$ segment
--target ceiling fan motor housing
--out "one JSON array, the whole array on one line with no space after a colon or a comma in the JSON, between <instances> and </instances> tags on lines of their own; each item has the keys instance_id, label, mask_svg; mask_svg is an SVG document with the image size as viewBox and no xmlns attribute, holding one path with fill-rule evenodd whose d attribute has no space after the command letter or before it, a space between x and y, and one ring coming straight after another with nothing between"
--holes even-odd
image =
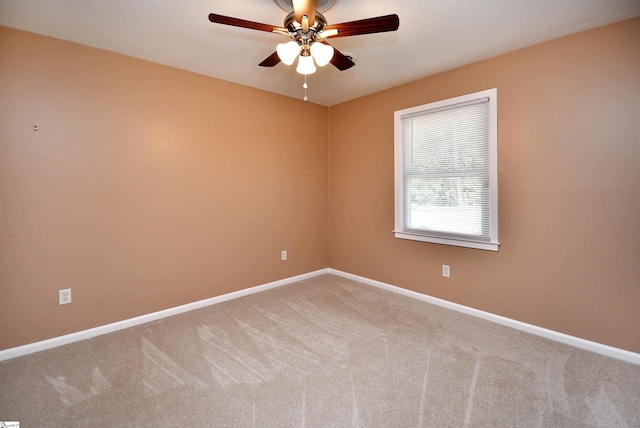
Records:
<instances>
[{"instance_id":1,"label":"ceiling fan motor housing","mask_svg":"<svg viewBox=\"0 0 640 428\"><path fill-rule=\"evenodd\" d=\"M330 9L334 6L337 0L317 0L316 5L316 12L325 12ZM293 7L292 0L274 0L274 3L287 12L293 12Z\"/></svg>"},{"instance_id":2,"label":"ceiling fan motor housing","mask_svg":"<svg viewBox=\"0 0 640 428\"><path fill-rule=\"evenodd\" d=\"M315 22L313 23L309 23L309 29L314 31L315 33L319 33L326 26L327 22L325 17L320 13L316 11ZM294 12L290 12L285 18L284 23L284 27L288 29L291 33L301 29L301 25L296 21Z\"/></svg>"},{"instance_id":3,"label":"ceiling fan motor housing","mask_svg":"<svg viewBox=\"0 0 640 428\"><path fill-rule=\"evenodd\" d=\"M318 40L318 35L323 29L326 24L326 18L320 13L316 11L316 18L314 24L309 26L308 31L305 32L301 25L296 21L294 13L290 12L286 17L284 21L284 27L289 31L289 35L301 46L301 53L304 57L309 51L309 46Z\"/></svg>"}]
</instances>

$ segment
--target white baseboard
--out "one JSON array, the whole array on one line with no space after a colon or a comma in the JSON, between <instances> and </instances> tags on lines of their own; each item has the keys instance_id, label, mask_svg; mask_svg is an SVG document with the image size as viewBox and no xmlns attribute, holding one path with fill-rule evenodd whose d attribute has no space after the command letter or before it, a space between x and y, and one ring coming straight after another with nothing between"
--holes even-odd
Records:
<instances>
[{"instance_id":1,"label":"white baseboard","mask_svg":"<svg viewBox=\"0 0 640 428\"><path fill-rule=\"evenodd\" d=\"M473 308L402 288L367 278L329 268L328 273L350 279L383 289L432 304L476 317L519 330L589 351L635 364L640 365L640 354L583 339L530 324L508 318Z\"/></svg>"},{"instance_id":2,"label":"white baseboard","mask_svg":"<svg viewBox=\"0 0 640 428\"><path fill-rule=\"evenodd\" d=\"M193 310L202 308L306 279L327 273L353 280L449 309L503 325L572 346L635 364L640 365L640 354L583 339L508 318L395 286L378 281L330 268L328 268L288 278L199 301L94 328L25 345L0 351L0 361L7 360L102 335Z\"/></svg>"},{"instance_id":3,"label":"white baseboard","mask_svg":"<svg viewBox=\"0 0 640 428\"><path fill-rule=\"evenodd\" d=\"M0 351L0 361L6 360L53 348L113 332L193 310L198 309L274 288L323 274L328 273L328 269L320 270L260 285L230 293L164 310L109 324L49 339L29 344Z\"/></svg>"}]
</instances>

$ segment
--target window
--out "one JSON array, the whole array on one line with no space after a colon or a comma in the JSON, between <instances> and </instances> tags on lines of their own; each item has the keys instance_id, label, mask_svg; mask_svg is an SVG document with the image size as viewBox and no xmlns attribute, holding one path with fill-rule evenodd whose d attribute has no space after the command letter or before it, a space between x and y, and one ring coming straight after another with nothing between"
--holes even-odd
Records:
<instances>
[{"instance_id":1,"label":"window","mask_svg":"<svg viewBox=\"0 0 640 428\"><path fill-rule=\"evenodd\" d=\"M497 123L497 88L397 111L394 118L395 140L395 236L399 238L497 251L498 245Z\"/></svg>"}]
</instances>

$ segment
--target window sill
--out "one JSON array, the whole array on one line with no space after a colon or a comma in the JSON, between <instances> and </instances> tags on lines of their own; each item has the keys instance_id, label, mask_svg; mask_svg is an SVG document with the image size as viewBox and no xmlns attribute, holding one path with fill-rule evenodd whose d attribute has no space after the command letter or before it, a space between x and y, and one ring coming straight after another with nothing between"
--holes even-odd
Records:
<instances>
[{"instance_id":1,"label":"window sill","mask_svg":"<svg viewBox=\"0 0 640 428\"><path fill-rule=\"evenodd\" d=\"M456 246L492 251L498 251L500 243L483 242L459 239L443 238L410 233L399 231L393 231L396 238L412 240L439 244Z\"/></svg>"}]
</instances>

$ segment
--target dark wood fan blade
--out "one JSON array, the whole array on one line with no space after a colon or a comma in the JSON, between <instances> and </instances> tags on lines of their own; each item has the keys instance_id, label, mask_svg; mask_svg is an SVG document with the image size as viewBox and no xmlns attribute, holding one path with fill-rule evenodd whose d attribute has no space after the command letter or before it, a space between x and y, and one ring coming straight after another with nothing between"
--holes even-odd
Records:
<instances>
[{"instance_id":1,"label":"dark wood fan blade","mask_svg":"<svg viewBox=\"0 0 640 428\"><path fill-rule=\"evenodd\" d=\"M302 24L302 17L306 15L308 17L309 25L313 26L315 21L316 9L316 0L292 0L292 4L294 11L295 18L298 23Z\"/></svg>"},{"instance_id":2,"label":"dark wood fan blade","mask_svg":"<svg viewBox=\"0 0 640 428\"><path fill-rule=\"evenodd\" d=\"M399 28L399 17L395 14L389 15L338 24L325 26L323 31L332 30L338 30L338 34L330 37L332 38L352 36L375 33L395 31Z\"/></svg>"},{"instance_id":3,"label":"dark wood fan blade","mask_svg":"<svg viewBox=\"0 0 640 428\"><path fill-rule=\"evenodd\" d=\"M276 65L281 61L276 51L273 54L268 57L259 64L259 66L266 67L272 67Z\"/></svg>"},{"instance_id":4,"label":"dark wood fan blade","mask_svg":"<svg viewBox=\"0 0 640 428\"><path fill-rule=\"evenodd\" d=\"M351 59L340 52L334 47L334 54L330 62L333 65L341 71L347 70L355 65L355 64ZM329 43L323 42L321 42L327 44Z\"/></svg>"},{"instance_id":5,"label":"dark wood fan blade","mask_svg":"<svg viewBox=\"0 0 640 428\"><path fill-rule=\"evenodd\" d=\"M262 31L271 32L277 27L269 25L251 21L221 15L210 13L208 17L211 22L214 23L222 24L244 28Z\"/></svg>"}]
</instances>

